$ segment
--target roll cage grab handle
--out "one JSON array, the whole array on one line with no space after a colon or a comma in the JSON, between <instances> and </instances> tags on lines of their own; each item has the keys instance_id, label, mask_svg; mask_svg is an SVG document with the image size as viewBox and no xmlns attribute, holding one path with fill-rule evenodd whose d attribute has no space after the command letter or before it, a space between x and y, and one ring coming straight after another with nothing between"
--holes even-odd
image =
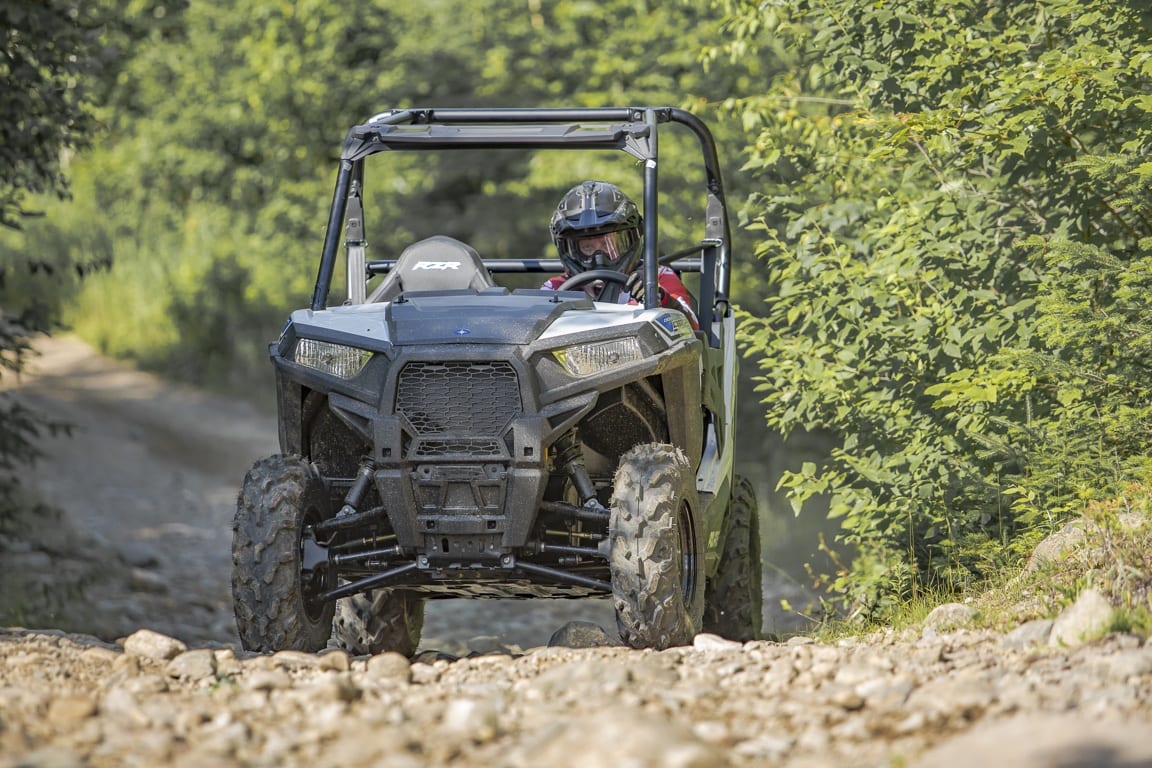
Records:
<instances>
[{"instance_id":1,"label":"roll cage grab handle","mask_svg":"<svg viewBox=\"0 0 1152 768\"><path fill-rule=\"evenodd\" d=\"M702 154L707 186L705 238L701 245L701 325L708 328L715 318L728 316L730 280L730 229L715 142L707 126L697 116L678 108L628 108L526 109L403 109L384 112L349 130L344 144L311 307L315 312L325 308L341 240L352 182L362 187L364 158L379 152L460 149L621 149L644 163L645 281L645 308L654 308L658 292L658 124L671 122L684 125L696 135ZM550 263L544 260L510 260L521 267L497 271L531 271L530 264L541 265ZM494 266L502 260L494 259L485 266Z\"/></svg>"}]
</instances>

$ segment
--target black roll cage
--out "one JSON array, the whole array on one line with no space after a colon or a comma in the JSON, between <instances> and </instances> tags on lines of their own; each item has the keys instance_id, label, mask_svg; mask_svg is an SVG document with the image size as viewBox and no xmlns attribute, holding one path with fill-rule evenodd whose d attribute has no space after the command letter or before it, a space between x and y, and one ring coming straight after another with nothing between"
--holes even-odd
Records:
<instances>
[{"instance_id":1,"label":"black roll cage","mask_svg":"<svg viewBox=\"0 0 1152 768\"><path fill-rule=\"evenodd\" d=\"M502 108L396 109L383 112L349 131L344 143L311 308L316 311L325 309L350 196L358 197L363 182L363 159L378 152L467 149L621 149L644 164L645 287L646 308L655 308L658 266L663 261L682 271L700 271L701 279L699 300L701 328L710 329L713 322L729 315L730 257L730 226L714 139L706 125L696 116L679 108L627 107L619 108ZM706 177L705 239L695 246L658 257L658 124L679 123L692 131L700 145ZM490 259L483 262L491 272L549 272L563 269L558 259ZM372 261L366 263L367 275L386 273L393 261ZM700 251L697 259L679 258Z\"/></svg>"}]
</instances>

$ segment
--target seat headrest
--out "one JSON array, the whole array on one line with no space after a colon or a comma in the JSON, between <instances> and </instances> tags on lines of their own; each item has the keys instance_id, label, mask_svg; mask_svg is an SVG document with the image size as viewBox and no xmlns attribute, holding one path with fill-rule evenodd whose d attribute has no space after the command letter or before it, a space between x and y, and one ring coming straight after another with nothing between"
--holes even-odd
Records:
<instances>
[{"instance_id":1,"label":"seat headrest","mask_svg":"<svg viewBox=\"0 0 1152 768\"><path fill-rule=\"evenodd\" d=\"M471 246L452 237L436 235L417 242L407 247L400 255L391 271L368 298L368 302L392 300L402 292L417 291L462 290L471 289L480 291L495 285L478 252Z\"/></svg>"}]
</instances>

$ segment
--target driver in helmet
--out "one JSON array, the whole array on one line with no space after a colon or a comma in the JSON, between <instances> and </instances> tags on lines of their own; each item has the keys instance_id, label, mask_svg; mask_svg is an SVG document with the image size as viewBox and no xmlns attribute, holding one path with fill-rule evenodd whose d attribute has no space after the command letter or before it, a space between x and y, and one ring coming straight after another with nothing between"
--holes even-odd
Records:
<instances>
[{"instance_id":1,"label":"driver in helmet","mask_svg":"<svg viewBox=\"0 0 1152 768\"><path fill-rule=\"evenodd\" d=\"M560 202L551 220L550 230L565 272L546 281L541 288L554 291L573 275L595 269L611 269L628 275L628 281L619 294L618 302L638 304L644 301L644 275L639 266L643 251L642 218L636 205L614 184L597 181L585 181L568 191ZM660 266L658 274L659 306L678 309L686 315L695 329L700 328L690 294L680 279L670 267ZM589 293L602 290L605 286L599 281L584 286Z\"/></svg>"}]
</instances>

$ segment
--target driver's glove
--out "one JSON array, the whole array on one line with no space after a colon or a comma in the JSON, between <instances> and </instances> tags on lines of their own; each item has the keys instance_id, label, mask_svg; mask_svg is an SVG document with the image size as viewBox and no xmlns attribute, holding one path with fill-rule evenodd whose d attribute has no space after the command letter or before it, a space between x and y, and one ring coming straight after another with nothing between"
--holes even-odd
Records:
<instances>
[{"instance_id":1,"label":"driver's glove","mask_svg":"<svg viewBox=\"0 0 1152 768\"><path fill-rule=\"evenodd\" d=\"M637 270L630 274L625 285L627 291L632 298L639 304L644 304L645 288L645 276L642 270ZM657 284L658 297L657 306L662 306L664 302L665 296L664 289Z\"/></svg>"}]
</instances>

